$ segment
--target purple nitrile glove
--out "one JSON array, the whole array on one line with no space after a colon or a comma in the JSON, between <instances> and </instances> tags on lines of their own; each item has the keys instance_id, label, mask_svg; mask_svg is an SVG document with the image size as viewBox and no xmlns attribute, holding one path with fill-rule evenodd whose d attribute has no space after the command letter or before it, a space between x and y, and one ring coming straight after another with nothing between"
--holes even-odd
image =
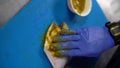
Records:
<instances>
[{"instance_id":1,"label":"purple nitrile glove","mask_svg":"<svg viewBox=\"0 0 120 68\"><path fill-rule=\"evenodd\" d=\"M54 42L54 46L58 49L57 50L55 53L56 55L67 56L76 56L91 57L96 57L98 56L105 51L114 46L114 42L108 31L109 30L105 27L90 27L88 28L83 28L76 31L74 32L78 33L76 35L68 34L68 35L66 34L55 38ZM60 40L62 41L57 41ZM55 42L56 40L56 44Z\"/></svg>"}]
</instances>

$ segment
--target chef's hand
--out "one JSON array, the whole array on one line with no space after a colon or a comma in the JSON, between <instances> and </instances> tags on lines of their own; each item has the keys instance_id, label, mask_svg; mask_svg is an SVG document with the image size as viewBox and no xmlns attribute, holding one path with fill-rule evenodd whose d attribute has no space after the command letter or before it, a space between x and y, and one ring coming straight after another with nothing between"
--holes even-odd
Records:
<instances>
[{"instance_id":1,"label":"chef's hand","mask_svg":"<svg viewBox=\"0 0 120 68\"><path fill-rule=\"evenodd\" d=\"M76 56L91 57L96 57L100 55L101 53L114 46L114 42L108 31L109 30L105 27L91 27L87 28L83 28L75 31L77 33L72 35L71 34L67 34L67 33L61 36L56 37L54 40L53 47L50 48L55 48L56 50L55 55L62 56Z\"/></svg>"}]
</instances>

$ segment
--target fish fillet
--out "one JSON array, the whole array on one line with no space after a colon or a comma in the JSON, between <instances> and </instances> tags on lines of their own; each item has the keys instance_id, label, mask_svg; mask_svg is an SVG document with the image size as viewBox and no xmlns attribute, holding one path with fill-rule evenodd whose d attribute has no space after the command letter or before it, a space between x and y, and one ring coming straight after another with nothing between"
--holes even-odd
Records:
<instances>
[{"instance_id":1,"label":"fish fillet","mask_svg":"<svg viewBox=\"0 0 120 68\"><path fill-rule=\"evenodd\" d=\"M61 57L55 57L53 54L55 53L49 50L51 48L49 47L53 45L51 45L54 37L61 34L59 33L64 30L67 31L69 29L67 25L64 23L62 24L61 28L56 24L52 23L49 28L47 32L45 40L44 49L45 52L53 67L54 68L64 68L65 65L67 61L67 58L65 57L59 58Z\"/></svg>"}]
</instances>

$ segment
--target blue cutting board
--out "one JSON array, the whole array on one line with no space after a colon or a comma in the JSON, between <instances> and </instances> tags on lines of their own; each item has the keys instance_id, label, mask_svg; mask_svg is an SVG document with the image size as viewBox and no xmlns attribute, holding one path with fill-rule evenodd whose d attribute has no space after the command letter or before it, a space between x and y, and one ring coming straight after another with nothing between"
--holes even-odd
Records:
<instances>
[{"instance_id":1,"label":"blue cutting board","mask_svg":"<svg viewBox=\"0 0 120 68\"><path fill-rule=\"evenodd\" d=\"M33 0L25 7L2 28L1 27L0 34L0 68L51 68L51 65L48 60L43 50L42 37L44 36L47 29L51 22L55 22L60 25L63 21L68 23L67 24L70 26L71 29L76 29L84 27L95 26L104 26L104 24L108 21L101 10L96 1L97 0L91 0L93 1L93 5L91 13L87 16L85 17L81 17L70 12L67 6L67 0Z\"/></svg>"}]
</instances>

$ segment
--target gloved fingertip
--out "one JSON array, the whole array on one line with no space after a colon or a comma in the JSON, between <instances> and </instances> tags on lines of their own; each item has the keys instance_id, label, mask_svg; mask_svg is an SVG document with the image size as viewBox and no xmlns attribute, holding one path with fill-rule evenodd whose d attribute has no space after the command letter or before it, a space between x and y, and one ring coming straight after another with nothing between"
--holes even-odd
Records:
<instances>
[{"instance_id":1,"label":"gloved fingertip","mask_svg":"<svg viewBox=\"0 0 120 68\"><path fill-rule=\"evenodd\" d=\"M65 39L61 36L58 36L54 38L53 41L54 42L65 42L67 40L63 40Z\"/></svg>"},{"instance_id":2,"label":"gloved fingertip","mask_svg":"<svg viewBox=\"0 0 120 68\"><path fill-rule=\"evenodd\" d=\"M51 44L49 48L50 51L57 51L58 49L58 44Z\"/></svg>"},{"instance_id":3,"label":"gloved fingertip","mask_svg":"<svg viewBox=\"0 0 120 68\"><path fill-rule=\"evenodd\" d=\"M55 56L62 57L69 57L69 53L68 55L69 50L58 50L60 51L56 51L54 54Z\"/></svg>"},{"instance_id":4,"label":"gloved fingertip","mask_svg":"<svg viewBox=\"0 0 120 68\"><path fill-rule=\"evenodd\" d=\"M59 51L56 51L54 54L54 56L59 57L64 57L65 56L63 52Z\"/></svg>"},{"instance_id":5,"label":"gloved fingertip","mask_svg":"<svg viewBox=\"0 0 120 68\"><path fill-rule=\"evenodd\" d=\"M69 30L62 30L60 33L60 35L77 35L78 33L74 31L69 31L71 30L67 31Z\"/></svg>"},{"instance_id":6,"label":"gloved fingertip","mask_svg":"<svg viewBox=\"0 0 120 68\"><path fill-rule=\"evenodd\" d=\"M56 51L65 49L69 49L63 45L65 44L59 43L54 43L53 45L52 43L49 49L52 51Z\"/></svg>"}]
</instances>

